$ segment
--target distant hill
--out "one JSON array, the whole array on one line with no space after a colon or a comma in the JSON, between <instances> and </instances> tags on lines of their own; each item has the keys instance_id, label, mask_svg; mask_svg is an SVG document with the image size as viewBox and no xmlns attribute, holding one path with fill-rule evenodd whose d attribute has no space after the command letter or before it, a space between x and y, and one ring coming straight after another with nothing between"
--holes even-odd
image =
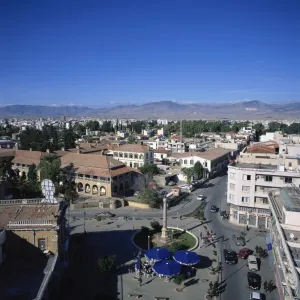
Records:
<instances>
[{"instance_id":1,"label":"distant hill","mask_svg":"<svg viewBox=\"0 0 300 300\"><path fill-rule=\"evenodd\" d=\"M0 107L0 117L54 117L65 116L69 117L90 116L106 118L131 118L144 119L148 118L191 119L222 119L226 118L235 119L275 118L286 118L297 117L300 113L300 102L293 102L281 104L274 104L266 103L256 100L248 101L233 103L198 103L186 104L169 101L153 102L140 105L123 105L107 108L92 108L81 106L50 106L28 105L10 105Z\"/></svg>"}]
</instances>

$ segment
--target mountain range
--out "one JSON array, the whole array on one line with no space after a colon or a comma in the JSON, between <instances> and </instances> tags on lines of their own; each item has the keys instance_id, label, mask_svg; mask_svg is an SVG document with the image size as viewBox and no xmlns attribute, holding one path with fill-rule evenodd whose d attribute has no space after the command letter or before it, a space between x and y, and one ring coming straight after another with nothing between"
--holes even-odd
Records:
<instances>
[{"instance_id":1,"label":"mountain range","mask_svg":"<svg viewBox=\"0 0 300 300\"><path fill-rule=\"evenodd\" d=\"M276 103L267 103L256 100L248 101L233 103L193 103L187 104L168 101L153 102L139 105L121 105L113 107L93 108L86 106L53 106L31 105L9 105L0 107L0 118L15 117L31 118L34 117L57 117L61 116L74 117L88 117L113 118L120 118L151 119L159 118L176 119L180 118L185 119L260 119L275 118L273 119L296 118L300 115L300 102Z\"/></svg>"}]
</instances>

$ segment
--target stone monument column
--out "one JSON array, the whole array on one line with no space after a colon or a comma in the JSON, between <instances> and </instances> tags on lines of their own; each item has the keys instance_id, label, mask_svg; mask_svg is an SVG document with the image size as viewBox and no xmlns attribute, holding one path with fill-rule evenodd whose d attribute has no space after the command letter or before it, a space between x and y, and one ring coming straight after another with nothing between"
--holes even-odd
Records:
<instances>
[{"instance_id":1,"label":"stone monument column","mask_svg":"<svg viewBox=\"0 0 300 300\"><path fill-rule=\"evenodd\" d=\"M163 222L162 233L161 237L164 239L168 238L167 237L167 198L163 198Z\"/></svg>"}]
</instances>

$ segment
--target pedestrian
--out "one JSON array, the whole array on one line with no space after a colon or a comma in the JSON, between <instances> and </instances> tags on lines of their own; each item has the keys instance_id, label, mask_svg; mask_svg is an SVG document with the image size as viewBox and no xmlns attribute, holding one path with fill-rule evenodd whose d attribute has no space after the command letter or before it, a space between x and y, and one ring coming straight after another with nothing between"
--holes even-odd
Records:
<instances>
[{"instance_id":1,"label":"pedestrian","mask_svg":"<svg viewBox=\"0 0 300 300\"><path fill-rule=\"evenodd\" d=\"M273 290L274 285L272 280L270 280L267 286L268 287L268 291L271 293Z\"/></svg>"},{"instance_id":2,"label":"pedestrian","mask_svg":"<svg viewBox=\"0 0 300 300\"><path fill-rule=\"evenodd\" d=\"M266 293L268 290L268 283L265 279L264 284L264 289Z\"/></svg>"}]
</instances>

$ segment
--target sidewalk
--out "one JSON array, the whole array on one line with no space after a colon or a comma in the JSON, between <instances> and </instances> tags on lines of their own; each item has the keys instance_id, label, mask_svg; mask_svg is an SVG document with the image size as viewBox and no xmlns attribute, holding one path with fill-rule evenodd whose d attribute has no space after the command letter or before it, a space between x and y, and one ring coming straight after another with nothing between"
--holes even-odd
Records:
<instances>
[{"instance_id":1,"label":"sidewalk","mask_svg":"<svg viewBox=\"0 0 300 300\"><path fill-rule=\"evenodd\" d=\"M201 255L200 267L197 271L194 280L195 284L187 287L180 293L176 291L177 286L172 281L168 283L158 277L150 278L143 277L141 287L134 278L136 273L128 273L128 266L134 266L135 262L133 259L138 252L132 245L130 235L121 241L122 246L116 241L112 241L109 246L101 247L101 255L110 255L114 253L119 257L123 255L125 249L132 249L131 259L122 264L122 274L118 274L118 281L117 285L120 299L128 298L129 293L142 295L141 299L153 299L154 296L161 297L167 297L173 300L190 299L204 299L209 286L209 282L217 280L217 275L210 275L208 268L212 265L212 260L217 258L213 254L213 250L212 246L205 247L200 241L199 247L194 251ZM143 226L150 226L152 219L138 219L126 221L122 217L110 222L107 220L98 221L94 219L86 220L86 228L87 232L102 232L106 236L112 236L117 231L121 235L123 230L125 234L131 231L131 236L139 229ZM179 227L190 231L198 237L201 231L203 236L205 236L207 229L197 220L191 218L175 219L170 217L168 220L168 226L173 227ZM83 233L83 219L78 218L74 221L71 217L70 224L73 229L72 233ZM161 223L163 218L153 218ZM206 282L201 282L201 279L206 279ZM106 243L111 241L106 240Z\"/></svg>"}]
</instances>

